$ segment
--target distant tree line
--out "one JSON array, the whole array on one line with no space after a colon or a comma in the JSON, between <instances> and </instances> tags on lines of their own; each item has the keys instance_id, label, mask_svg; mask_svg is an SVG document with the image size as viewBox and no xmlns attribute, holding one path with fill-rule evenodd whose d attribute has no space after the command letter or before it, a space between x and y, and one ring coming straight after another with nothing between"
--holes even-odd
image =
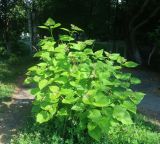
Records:
<instances>
[{"instance_id":1,"label":"distant tree line","mask_svg":"<svg viewBox=\"0 0 160 144\"><path fill-rule=\"evenodd\" d=\"M84 29L88 37L102 41L108 41L110 40L114 42L118 40L122 40L126 42L127 46L127 54L128 58L133 59L140 63L142 62L143 53L147 52L149 54L152 49L152 45L148 37L148 33L153 31L159 25L160 13L160 0L96 0L57 0L0 0L0 29L1 39L5 44L7 49L9 42L13 40L18 38L21 32L24 31L32 33L31 41L35 44L35 38L37 33L43 33L43 31L38 30L37 26L41 24L49 17L51 17L67 26L72 23ZM149 46L148 51L145 48L145 47Z\"/></svg>"}]
</instances>

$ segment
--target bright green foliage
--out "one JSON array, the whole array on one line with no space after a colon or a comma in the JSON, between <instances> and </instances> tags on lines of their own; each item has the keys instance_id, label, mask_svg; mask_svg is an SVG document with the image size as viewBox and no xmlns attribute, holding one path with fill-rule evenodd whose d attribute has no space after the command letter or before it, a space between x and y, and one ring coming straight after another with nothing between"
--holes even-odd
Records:
<instances>
[{"instance_id":1,"label":"bright green foliage","mask_svg":"<svg viewBox=\"0 0 160 144\"><path fill-rule=\"evenodd\" d=\"M31 90L31 92L35 97L33 109L38 123L43 123L52 119L56 122L58 128L62 126L63 135L67 130L67 126L71 128L74 133L78 135L86 132L87 129L89 135L96 140L100 140L103 135L107 135L111 127L119 123L128 125L133 123L130 114L131 113L136 113L136 106L143 98L144 94L139 92L135 92L130 89L131 84L136 84L140 82L137 78L132 77L130 73L124 73L121 71L122 67L134 67L138 65L133 62L128 62L118 54L111 54L102 50L97 51L95 52L92 50L93 40L79 41L75 41L73 34L76 32L81 32L81 29L71 24L71 30L60 28L69 34L67 35L60 35L57 41L51 36L40 41L41 51L35 54L35 57L40 57L40 63L30 68L27 73L28 77L26 80L27 83L34 83L36 87ZM53 20L49 19L45 24L45 27L50 30L57 24Z\"/></svg>"}]
</instances>

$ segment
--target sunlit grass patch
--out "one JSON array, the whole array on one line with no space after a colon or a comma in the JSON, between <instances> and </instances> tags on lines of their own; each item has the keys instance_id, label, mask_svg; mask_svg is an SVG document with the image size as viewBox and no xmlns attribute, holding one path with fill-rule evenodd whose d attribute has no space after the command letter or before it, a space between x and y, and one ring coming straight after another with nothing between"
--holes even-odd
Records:
<instances>
[{"instance_id":1,"label":"sunlit grass patch","mask_svg":"<svg viewBox=\"0 0 160 144\"><path fill-rule=\"evenodd\" d=\"M5 97L10 97L14 91L15 85L11 84L4 84L0 82L0 99L7 98Z\"/></svg>"}]
</instances>

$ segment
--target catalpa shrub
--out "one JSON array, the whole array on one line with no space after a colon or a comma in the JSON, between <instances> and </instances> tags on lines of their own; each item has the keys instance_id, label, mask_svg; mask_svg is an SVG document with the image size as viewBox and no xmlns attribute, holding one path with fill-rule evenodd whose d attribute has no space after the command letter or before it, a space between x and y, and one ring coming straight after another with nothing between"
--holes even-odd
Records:
<instances>
[{"instance_id":1,"label":"catalpa shrub","mask_svg":"<svg viewBox=\"0 0 160 144\"><path fill-rule=\"evenodd\" d=\"M136 107L143 98L144 94L140 92L136 92L130 89L132 84L139 84L140 80L134 77L129 73L122 72L122 67L132 68L137 67L136 63L126 60L118 54L111 54L103 50L99 50L95 52L92 49L94 40L76 41L73 34L84 31L83 30L71 24L71 29L59 28L60 30L64 31L65 35L60 35L58 40L55 40L53 36L54 29L59 27L62 25L54 22L50 17L43 26L39 26L40 28L49 30L52 36L45 38L40 41L41 50L35 54L35 57L39 57L40 61L38 64L28 69L26 83L31 83L37 86L30 91L35 97L33 104L33 112L38 123L43 123L51 120L57 124L57 128L64 134L71 129L73 135L85 134L89 134L89 136L96 140L100 140L105 135L107 135L111 127L117 124L123 124L128 125L133 123L130 114L136 114Z\"/></svg>"}]
</instances>

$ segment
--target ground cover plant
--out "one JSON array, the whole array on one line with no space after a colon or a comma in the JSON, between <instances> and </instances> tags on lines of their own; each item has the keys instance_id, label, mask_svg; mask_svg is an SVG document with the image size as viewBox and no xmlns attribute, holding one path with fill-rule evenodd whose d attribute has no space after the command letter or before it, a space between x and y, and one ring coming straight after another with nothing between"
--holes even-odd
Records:
<instances>
[{"instance_id":1,"label":"ground cover plant","mask_svg":"<svg viewBox=\"0 0 160 144\"><path fill-rule=\"evenodd\" d=\"M136 113L136 106L142 99L144 95L143 93L134 91L130 88L132 84L139 84L140 80L134 77L129 73L122 72L123 67L132 68L137 67L136 63L126 60L118 54L111 54L103 50L93 51L92 49L94 42L93 40L77 41L75 39L75 34L78 33L83 32L83 30L71 24L71 29L59 28L60 30L65 32L65 34L61 34L58 39L54 39L54 30L62 25L56 22L50 18L45 22L44 26L39 26L40 28L48 30L51 34L51 37L47 37L41 40L39 44L41 46L41 50L34 55L41 60L38 64L28 69L27 77L28 76L25 82L34 84L35 88L32 88L31 93L36 96L33 105L33 112L36 119L37 123L41 124L47 122L51 122L56 130L56 133L65 139L69 134L74 138L73 142L78 143L81 139L82 136L86 138L90 137L99 142L104 136L108 135L112 127L122 124L124 126L133 124L132 115Z\"/></svg>"},{"instance_id":2,"label":"ground cover plant","mask_svg":"<svg viewBox=\"0 0 160 144\"><path fill-rule=\"evenodd\" d=\"M99 142L95 142L91 139L88 139L85 137L83 135L79 141L80 144L89 144L87 143L96 144L154 144L159 144L160 140L160 125L153 123L151 123L151 120L139 114L138 114L133 118L134 123L133 125L123 126L125 125L120 125L115 127L109 132L108 137L103 137L103 139ZM18 134L11 140L11 144L41 144L39 143L48 144L74 144L74 141L72 136L71 135L69 136L65 139L61 137L55 131L52 123L49 123L43 124L43 128L41 125L35 125L34 126L33 121L29 121L26 128L22 130L20 130Z\"/></svg>"}]
</instances>

